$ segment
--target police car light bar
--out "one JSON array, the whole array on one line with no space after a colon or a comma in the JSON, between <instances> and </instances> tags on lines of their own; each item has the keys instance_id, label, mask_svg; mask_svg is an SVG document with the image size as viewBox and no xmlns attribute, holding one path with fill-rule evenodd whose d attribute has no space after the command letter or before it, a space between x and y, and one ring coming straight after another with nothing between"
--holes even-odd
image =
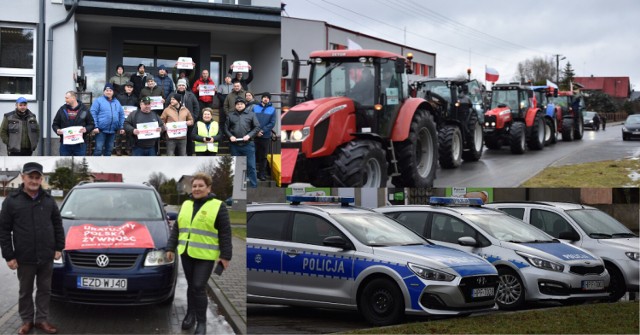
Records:
<instances>
[{"instance_id":1,"label":"police car light bar","mask_svg":"<svg viewBox=\"0 0 640 335\"><path fill-rule=\"evenodd\" d=\"M309 202L332 203L339 203L343 205L347 205L351 203L355 203L355 198L353 197L324 196L287 196L286 199L288 201L293 205L298 205L303 202Z\"/></svg>"},{"instance_id":2,"label":"police car light bar","mask_svg":"<svg viewBox=\"0 0 640 335\"><path fill-rule=\"evenodd\" d=\"M470 206L480 206L484 204L481 198L468 198L446 197L430 197L430 205L439 205L452 206L456 205L461 206L459 205Z\"/></svg>"}]
</instances>

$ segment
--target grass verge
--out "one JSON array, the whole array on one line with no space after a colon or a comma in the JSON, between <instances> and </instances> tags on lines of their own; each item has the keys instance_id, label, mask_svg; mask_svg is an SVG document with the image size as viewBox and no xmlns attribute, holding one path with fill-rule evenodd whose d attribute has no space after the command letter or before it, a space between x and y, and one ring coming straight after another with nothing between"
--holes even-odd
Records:
<instances>
[{"instance_id":1,"label":"grass verge","mask_svg":"<svg viewBox=\"0 0 640 335\"><path fill-rule=\"evenodd\" d=\"M244 211L239 211L229 210L229 213L231 224L242 224L246 225L246 212Z\"/></svg>"},{"instance_id":2,"label":"grass verge","mask_svg":"<svg viewBox=\"0 0 640 335\"><path fill-rule=\"evenodd\" d=\"M640 160L636 159L624 159L626 160L604 161L554 167L547 168L534 177L526 181L521 187L592 187L596 188L601 187L640 187Z\"/></svg>"},{"instance_id":3,"label":"grass verge","mask_svg":"<svg viewBox=\"0 0 640 335\"><path fill-rule=\"evenodd\" d=\"M388 327L359 330L351 333L358 334L533 334L610 334L614 333L625 334L639 334L639 302L620 302L611 304L605 303L590 304L566 307L558 307L510 313L496 313L464 318L454 318L450 319L399 325Z\"/></svg>"},{"instance_id":4,"label":"grass verge","mask_svg":"<svg viewBox=\"0 0 640 335\"><path fill-rule=\"evenodd\" d=\"M246 240L246 227L232 227L232 235L236 237L241 239Z\"/></svg>"}]
</instances>

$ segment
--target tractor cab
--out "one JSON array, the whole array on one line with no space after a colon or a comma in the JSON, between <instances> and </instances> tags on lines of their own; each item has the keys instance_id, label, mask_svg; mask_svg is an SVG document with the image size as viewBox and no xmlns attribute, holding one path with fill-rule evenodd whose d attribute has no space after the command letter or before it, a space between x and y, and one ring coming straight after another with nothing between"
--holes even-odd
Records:
<instances>
[{"instance_id":1,"label":"tractor cab","mask_svg":"<svg viewBox=\"0 0 640 335\"><path fill-rule=\"evenodd\" d=\"M417 96L425 98L428 101L438 101L443 107L444 115L440 116L444 119L451 119L464 120L468 118L467 111L471 108L477 113L478 119L482 121L484 117L484 112L482 90L482 86L475 80L464 80L449 78L434 78L416 82Z\"/></svg>"},{"instance_id":2,"label":"tractor cab","mask_svg":"<svg viewBox=\"0 0 640 335\"><path fill-rule=\"evenodd\" d=\"M343 97L350 99L353 103L356 118L355 133L375 133L383 138L389 138L396 118L402 102L408 97L408 88L405 70L405 59L394 54L382 51L364 50L331 50L311 53L309 62L310 66L309 85L305 100L319 100L330 97L332 98Z\"/></svg>"},{"instance_id":3,"label":"tractor cab","mask_svg":"<svg viewBox=\"0 0 640 335\"><path fill-rule=\"evenodd\" d=\"M533 104L533 91L524 89L521 85L496 85L491 89L493 90L491 98L490 110L485 114L488 116L504 115L503 113L508 110L513 118L524 118L525 115L528 109L535 107Z\"/></svg>"}]
</instances>

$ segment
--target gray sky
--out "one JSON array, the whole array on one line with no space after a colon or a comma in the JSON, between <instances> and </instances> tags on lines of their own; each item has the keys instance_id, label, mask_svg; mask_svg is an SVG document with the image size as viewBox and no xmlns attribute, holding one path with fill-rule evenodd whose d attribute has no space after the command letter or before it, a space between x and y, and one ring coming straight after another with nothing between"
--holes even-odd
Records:
<instances>
[{"instance_id":1,"label":"gray sky","mask_svg":"<svg viewBox=\"0 0 640 335\"><path fill-rule=\"evenodd\" d=\"M436 72L438 76L457 76L464 73L469 66L472 70L472 77L484 81L484 65L497 69L500 75L500 82L507 82L514 79L518 62L535 57L555 57L559 53L567 58L559 63L562 71L567 61L571 62L577 76L629 76L632 89L640 90L640 68L638 64L640 51L640 0L563 0L559 1L541 0L519 0L515 1L499 0L390 0L283 0L286 4L284 16L317 20L405 45L405 27L406 31L406 45L422 50L436 53Z\"/></svg>"},{"instance_id":2,"label":"gray sky","mask_svg":"<svg viewBox=\"0 0 640 335\"><path fill-rule=\"evenodd\" d=\"M86 157L92 172L113 173L122 173L125 182L140 183L147 181L150 174L154 172L163 172L169 179L174 178L177 180L183 175L190 175L196 172L199 167L211 160L218 159L217 157L111 157ZM4 156L1 161L2 169L17 170L21 170L22 166L27 162L34 161L42 164L45 172L52 172L56 161L62 157L8 157ZM81 162L82 158L76 158L76 162Z\"/></svg>"}]
</instances>

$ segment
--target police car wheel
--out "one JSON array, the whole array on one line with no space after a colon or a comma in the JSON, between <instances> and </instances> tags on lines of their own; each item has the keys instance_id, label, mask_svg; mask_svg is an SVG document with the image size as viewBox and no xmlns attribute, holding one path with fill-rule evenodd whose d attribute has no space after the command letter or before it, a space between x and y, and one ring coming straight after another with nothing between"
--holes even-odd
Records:
<instances>
[{"instance_id":1,"label":"police car wheel","mask_svg":"<svg viewBox=\"0 0 640 335\"><path fill-rule=\"evenodd\" d=\"M500 309L516 309L520 307L524 304L525 296L525 292L523 283L519 276L511 269L503 268L498 268L499 279L499 283L496 297L496 301Z\"/></svg>"},{"instance_id":2,"label":"police car wheel","mask_svg":"<svg viewBox=\"0 0 640 335\"><path fill-rule=\"evenodd\" d=\"M399 323L404 315L404 300L400 290L394 282L388 279L382 278L376 278L367 283L360 295L358 305L359 310L367 322L375 326L384 326Z\"/></svg>"}]
</instances>

